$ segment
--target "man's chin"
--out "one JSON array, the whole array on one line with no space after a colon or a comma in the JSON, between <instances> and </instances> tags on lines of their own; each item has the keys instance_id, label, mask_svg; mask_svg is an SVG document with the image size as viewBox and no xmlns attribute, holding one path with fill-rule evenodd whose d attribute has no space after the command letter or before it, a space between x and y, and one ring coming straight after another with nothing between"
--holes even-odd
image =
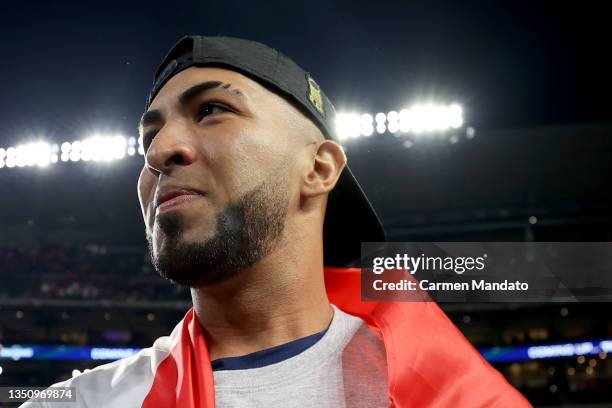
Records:
<instances>
[{"instance_id":1,"label":"man's chin","mask_svg":"<svg viewBox=\"0 0 612 408\"><path fill-rule=\"evenodd\" d=\"M209 286L218 283L220 283L238 274L243 268L228 261L222 252L202 242L182 243L175 242L171 248L161 248L153 258L155 268L161 276L176 284L183 286L192 288Z\"/></svg>"}]
</instances>

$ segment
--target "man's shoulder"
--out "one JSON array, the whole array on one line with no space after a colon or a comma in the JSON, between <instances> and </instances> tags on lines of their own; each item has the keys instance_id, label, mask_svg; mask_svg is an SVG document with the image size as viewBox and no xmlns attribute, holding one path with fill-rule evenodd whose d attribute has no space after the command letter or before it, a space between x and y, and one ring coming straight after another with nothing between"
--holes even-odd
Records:
<instances>
[{"instance_id":1,"label":"man's shoulder","mask_svg":"<svg viewBox=\"0 0 612 408\"><path fill-rule=\"evenodd\" d=\"M180 322L170 335L158 338L151 347L145 348L133 355L110 363L104 364L77 374L67 380L52 385L51 387L64 388L73 388L77 396L77 407L93 407L97 406L114 407L139 406L147 395L154 381L157 369L162 362L169 354L178 338L178 331L182 322ZM26 404L25 407L43 407L47 405ZM54 403L53 408L62 408L60 404ZM65 407L75 407L72 403Z\"/></svg>"},{"instance_id":2,"label":"man's shoulder","mask_svg":"<svg viewBox=\"0 0 612 408\"><path fill-rule=\"evenodd\" d=\"M142 349L134 355L117 360L106 364L100 365L94 368L78 374L67 380L52 386L68 386L78 387L84 385L93 385L92 383L116 382L127 380L133 375L144 375L151 371L152 375L161 361L169 354L171 347L171 336L164 336L157 339L152 346Z\"/></svg>"}]
</instances>

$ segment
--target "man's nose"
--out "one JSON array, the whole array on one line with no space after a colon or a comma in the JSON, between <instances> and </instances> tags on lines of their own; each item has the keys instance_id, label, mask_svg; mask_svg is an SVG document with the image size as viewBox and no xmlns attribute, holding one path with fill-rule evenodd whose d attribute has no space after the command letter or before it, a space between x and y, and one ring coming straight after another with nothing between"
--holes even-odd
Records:
<instances>
[{"instance_id":1,"label":"man's nose","mask_svg":"<svg viewBox=\"0 0 612 408\"><path fill-rule=\"evenodd\" d=\"M154 173L170 173L174 167L185 166L193 163L196 157L196 152L192 142L193 140L189 127L179 121L168 121L164 125L157 133L151 143L146 153L145 158L147 167Z\"/></svg>"}]
</instances>

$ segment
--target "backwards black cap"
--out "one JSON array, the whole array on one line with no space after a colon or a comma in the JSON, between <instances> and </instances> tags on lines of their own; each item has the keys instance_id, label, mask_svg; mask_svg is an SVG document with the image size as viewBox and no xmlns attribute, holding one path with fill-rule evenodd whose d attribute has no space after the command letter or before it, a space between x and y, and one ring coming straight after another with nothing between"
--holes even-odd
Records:
<instances>
[{"instance_id":1,"label":"backwards black cap","mask_svg":"<svg viewBox=\"0 0 612 408\"><path fill-rule=\"evenodd\" d=\"M307 115L319 128L326 138L338 142L335 133L335 111L332 104L311 76L285 55L261 43L237 38L222 37L186 36L177 42L168 53L156 72L153 86L147 101L146 110L159 91L170 78L183 70L192 66L217 66L239 72L260 83L283 97ZM324 265L329 266L345 266L359 259L361 250L361 242L377 242L384 241L384 232L381 222L347 164L335 187L329 195L324 224Z\"/></svg>"}]
</instances>

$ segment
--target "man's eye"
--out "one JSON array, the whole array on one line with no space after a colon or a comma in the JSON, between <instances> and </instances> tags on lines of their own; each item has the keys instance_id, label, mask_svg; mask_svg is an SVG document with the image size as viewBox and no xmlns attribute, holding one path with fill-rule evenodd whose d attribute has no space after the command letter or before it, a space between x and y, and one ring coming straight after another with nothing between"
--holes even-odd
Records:
<instances>
[{"instance_id":1,"label":"man's eye","mask_svg":"<svg viewBox=\"0 0 612 408\"><path fill-rule=\"evenodd\" d=\"M197 121L203 120L204 118L213 114L225 112L229 111L229 109L219 104L213 103L205 103L200 106L197 116Z\"/></svg>"}]
</instances>

